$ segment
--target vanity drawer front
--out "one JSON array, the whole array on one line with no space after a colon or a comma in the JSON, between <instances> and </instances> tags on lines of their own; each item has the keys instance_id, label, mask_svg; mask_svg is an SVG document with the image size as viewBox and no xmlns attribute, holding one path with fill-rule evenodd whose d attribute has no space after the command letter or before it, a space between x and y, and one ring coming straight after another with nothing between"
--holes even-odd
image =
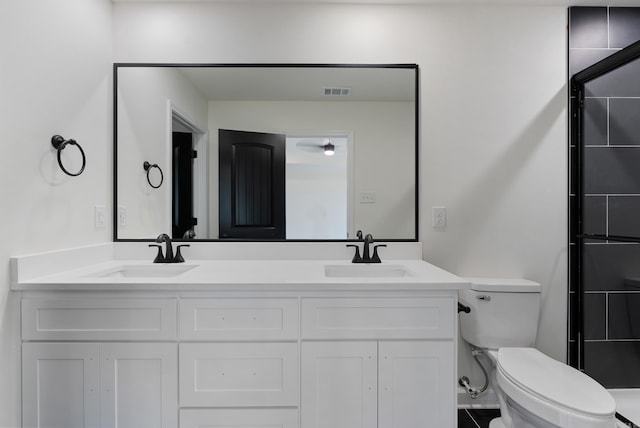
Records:
<instances>
[{"instance_id":1,"label":"vanity drawer front","mask_svg":"<svg viewBox=\"0 0 640 428\"><path fill-rule=\"evenodd\" d=\"M298 342L284 343L181 343L179 354L180 406L187 407L297 406L299 401L298 360Z\"/></svg>"},{"instance_id":2,"label":"vanity drawer front","mask_svg":"<svg viewBox=\"0 0 640 428\"><path fill-rule=\"evenodd\" d=\"M298 428L298 413L297 409L184 409L180 411L180 428L226 427L241 428Z\"/></svg>"},{"instance_id":3,"label":"vanity drawer front","mask_svg":"<svg viewBox=\"0 0 640 428\"><path fill-rule=\"evenodd\" d=\"M310 298L302 300L302 339L405 339L451 339L455 336L454 331L455 323L454 298Z\"/></svg>"},{"instance_id":4,"label":"vanity drawer front","mask_svg":"<svg viewBox=\"0 0 640 428\"><path fill-rule=\"evenodd\" d=\"M28 298L22 300L22 340L125 340L148 341L175 340L177 336L177 314L176 301L172 299L68 299L54 299Z\"/></svg>"},{"instance_id":5,"label":"vanity drawer front","mask_svg":"<svg viewBox=\"0 0 640 428\"><path fill-rule=\"evenodd\" d=\"M297 299L181 299L179 305L179 335L181 340L203 341L214 340L236 341L259 340L296 340L298 336L299 316L299 304Z\"/></svg>"}]
</instances>

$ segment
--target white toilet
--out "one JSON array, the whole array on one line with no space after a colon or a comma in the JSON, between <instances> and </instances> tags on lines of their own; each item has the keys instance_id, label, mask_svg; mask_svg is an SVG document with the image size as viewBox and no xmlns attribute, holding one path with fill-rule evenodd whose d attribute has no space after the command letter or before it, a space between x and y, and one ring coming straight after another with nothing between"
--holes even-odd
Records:
<instances>
[{"instance_id":1,"label":"white toilet","mask_svg":"<svg viewBox=\"0 0 640 428\"><path fill-rule=\"evenodd\" d=\"M466 278L472 285L470 290L462 290L459 295L460 303L470 307L470 313L460 312L460 330L465 341L484 352L489 358L491 365L489 379L499 399L501 417L493 420L490 428L616 428L614 399L605 388L585 374L569 366L550 358L533 348L537 333L541 285L532 281L517 279Z\"/></svg>"}]
</instances>

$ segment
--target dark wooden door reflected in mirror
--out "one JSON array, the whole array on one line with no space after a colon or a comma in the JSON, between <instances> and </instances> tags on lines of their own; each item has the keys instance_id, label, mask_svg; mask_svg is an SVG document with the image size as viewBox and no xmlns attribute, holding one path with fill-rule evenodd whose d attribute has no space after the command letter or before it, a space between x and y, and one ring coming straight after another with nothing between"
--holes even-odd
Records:
<instances>
[{"instance_id":1,"label":"dark wooden door reflected in mirror","mask_svg":"<svg viewBox=\"0 0 640 428\"><path fill-rule=\"evenodd\" d=\"M220 129L219 134L219 219L220 239L238 238L257 239L285 239L285 135Z\"/></svg>"}]
</instances>

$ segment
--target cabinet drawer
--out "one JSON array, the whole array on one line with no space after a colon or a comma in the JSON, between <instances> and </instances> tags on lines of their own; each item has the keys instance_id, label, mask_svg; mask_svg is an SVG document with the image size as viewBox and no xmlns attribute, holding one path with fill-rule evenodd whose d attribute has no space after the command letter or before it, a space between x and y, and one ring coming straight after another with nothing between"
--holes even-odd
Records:
<instances>
[{"instance_id":1,"label":"cabinet drawer","mask_svg":"<svg viewBox=\"0 0 640 428\"><path fill-rule=\"evenodd\" d=\"M424 338L453 339L455 323L454 298L441 298L349 298L340 299L332 298L311 298L302 300L302 339L419 339Z\"/></svg>"},{"instance_id":2,"label":"cabinet drawer","mask_svg":"<svg viewBox=\"0 0 640 428\"><path fill-rule=\"evenodd\" d=\"M297 406L299 401L298 360L298 343L182 343L180 347L179 355L180 403L181 407L227 407L250 406Z\"/></svg>"},{"instance_id":3,"label":"cabinet drawer","mask_svg":"<svg viewBox=\"0 0 640 428\"><path fill-rule=\"evenodd\" d=\"M180 428L228 427L239 428L298 428L298 411L295 409L184 409L180 411Z\"/></svg>"},{"instance_id":4,"label":"cabinet drawer","mask_svg":"<svg viewBox=\"0 0 640 428\"><path fill-rule=\"evenodd\" d=\"M181 340L203 341L208 340L242 341L253 340L296 340L298 336L299 314L298 299L181 299L179 305L179 335Z\"/></svg>"},{"instance_id":5,"label":"cabinet drawer","mask_svg":"<svg viewBox=\"0 0 640 428\"><path fill-rule=\"evenodd\" d=\"M79 299L75 300L55 299L22 299L22 340L133 340L142 341L175 340L177 336L176 330L176 302L172 299Z\"/></svg>"}]
</instances>

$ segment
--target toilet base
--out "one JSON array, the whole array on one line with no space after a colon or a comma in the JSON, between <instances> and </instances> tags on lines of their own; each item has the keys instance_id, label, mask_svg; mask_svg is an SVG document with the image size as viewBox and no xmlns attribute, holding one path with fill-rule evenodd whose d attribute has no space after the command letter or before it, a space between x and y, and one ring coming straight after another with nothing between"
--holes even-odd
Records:
<instances>
[{"instance_id":1,"label":"toilet base","mask_svg":"<svg viewBox=\"0 0 640 428\"><path fill-rule=\"evenodd\" d=\"M499 417L490 421L489 428L506 428L501 417Z\"/></svg>"}]
</instances>

